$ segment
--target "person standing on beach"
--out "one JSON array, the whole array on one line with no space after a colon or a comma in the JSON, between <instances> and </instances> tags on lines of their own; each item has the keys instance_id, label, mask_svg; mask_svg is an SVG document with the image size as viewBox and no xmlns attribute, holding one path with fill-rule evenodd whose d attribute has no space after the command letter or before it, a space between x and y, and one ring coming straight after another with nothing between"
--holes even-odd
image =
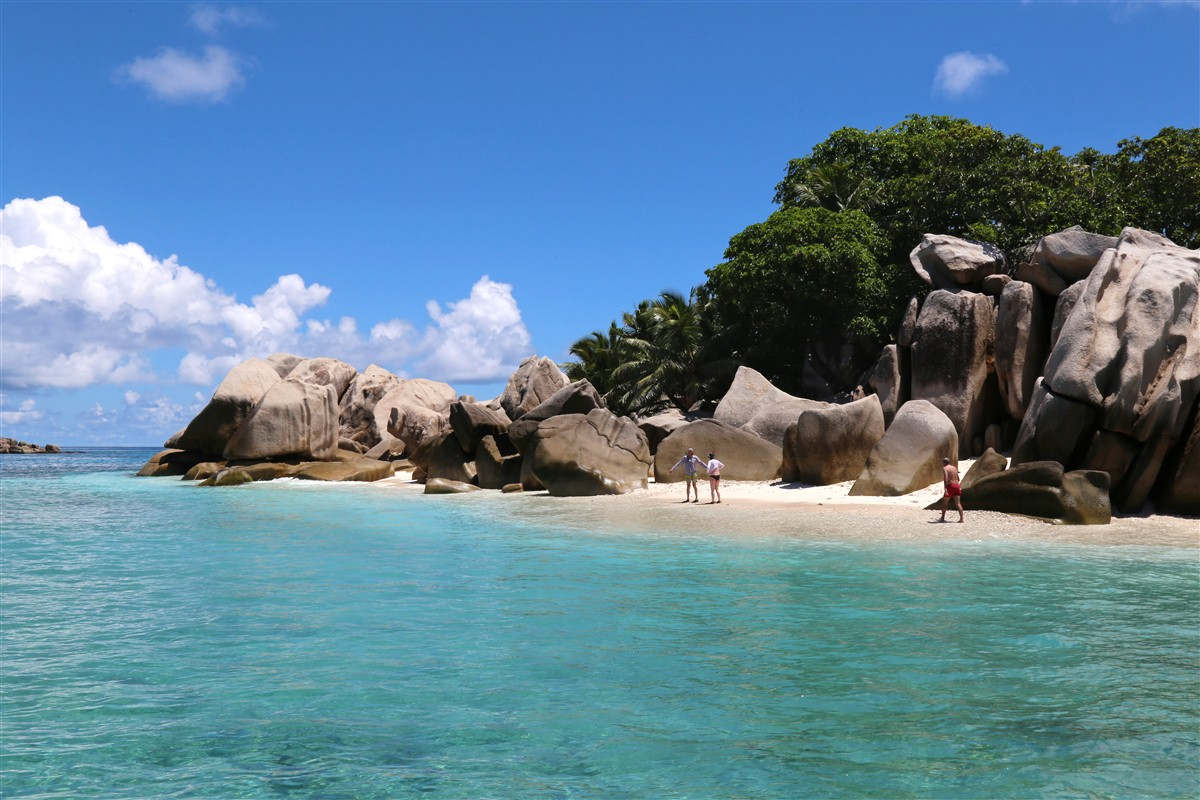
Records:
<instances>
[{"instance_id":1,"label":"person standing on beach","mask_svg":"<svg viewBox=\"0 0 1200 800\"><path fill-rule=\"evenodd\" d=\"M725 465L715 457L714 453L710 452L708 455L708 461L705 467L709 477L710 487L710 504L721 502L720 489L720 485L721 471Z\"/></svg>"},{"instance_id":2,"label":"person standing on beach","mask_svg":"<svg viewBox=\"0 0 1200 800\"><path fill-rule=\"evenodd\" d=\"M682 465L684 469L684 477L686 489L685 503L690 502L698 502L699 496L697 481L697 466L704 466L704 462L694 454L694 448L688 448L684 456L670 468L670 473ZM691 499L693 490L695 494L695 499Z\"/></svg>"},{"instance_id":3,"label":"person standing on beach","mask_svg":"<svg viewBox=\"0 0 1200 800\"><path fill-rule=\"evenodd\" d=\"M943 458L944 492L940 521L945 523L945 516L952 497L954 500L960 517L959 522L964 522L964 513L961 498L962 491L957 467L951 463L949 458Z\"/></svg>"}]
</instances>

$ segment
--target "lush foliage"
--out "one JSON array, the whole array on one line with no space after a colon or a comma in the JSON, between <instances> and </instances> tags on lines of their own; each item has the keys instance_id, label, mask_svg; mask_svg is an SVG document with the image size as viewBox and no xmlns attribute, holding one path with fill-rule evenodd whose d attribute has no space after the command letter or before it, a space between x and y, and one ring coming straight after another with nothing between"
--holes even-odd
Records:
<instances>
[{"instance_id":1,"label":"lush foliage","mask_svg":"<svg viewBox=\"0 0 1200 800\"><path fill-rule=\"evenodd\" d=\"M643 303L620 324L575 342L572 377L589 377L617 409L644 410L664 396L681 408L721 387L716 364L748 363L784 389L804 394L828 394L848 389L891 333L910 296L927 290L911 270L907 255L925 233L944 233L996 243L1014 264L1038 237L1077 224L1091 231L1116 235L1126 225L1159 231L1183 246L1200 248L1200 129L1165 128L1149 140L1136 137L1119 142L1115 154L1086 149L1074 155L959 118L912 115L894 127L870 131L848 128L837 130L803 157L791 161L774 197L782 209L732 237L723 262L710 269L690 303L673 294L680 305L665 306L667 295Z\"/></svg>"},{"instance_id":2,"label":"lush foliage","mask_svg":"<svg viewBox=\"0 0 1200 800\"><path fill-rule=\"evenodd\" d=\"M597 331L576 341L569 350L577 360L564 365L571 380L587 378L604 398L609 408L619 414L648 413L670 406L686 411L710 393L713 385L721 383L734 366L730 359L714 358L713 338L705 323L705 316L696 298L686 298L676 292L663 292L658 298L641 302L634 312L624 314L622 324L612 323L606 333Z\"/></svg>"}]
</instances>

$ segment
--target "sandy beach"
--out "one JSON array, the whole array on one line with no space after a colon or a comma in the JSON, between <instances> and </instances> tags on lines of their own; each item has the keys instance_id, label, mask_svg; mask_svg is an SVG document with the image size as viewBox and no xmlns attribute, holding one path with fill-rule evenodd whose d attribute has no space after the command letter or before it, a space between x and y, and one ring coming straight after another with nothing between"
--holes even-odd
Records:
<instances>
[{"instance_id":1,"label":"sandy beach","mask_svg":"<svg viewBox=\"0 0 1200 800\"><path fill-rule=\"evenodd\" d=\"M428 497L431 502L487 503L501 513L534 522L599 531L687 532L696 534L770 536L859 541L974 541L1019 540L1106 545L1132 545L1200 548L1200 519L1160 515L1114 516L1110 525L1081 526L1056 524L1039 519L986 511L967 511L965 524L959 524L953 508L947 515L947 523L939 523L939 511L927 511L924 507L943 496L940 482L900 497L854 497L847 495L852 481L818 487L776 482L727 482L722 485L723 503L709 506L707 483L701 483L701 503L683 503L683 483L658 484L651 480L647 490L616 496L557 498L543 492L504 494L492 491ZM424 486L413 481L409 472L369 485L387 491L421 493ZM963 459L959 466L964 476L973 461Z\"/></svg>"}]
</instances>

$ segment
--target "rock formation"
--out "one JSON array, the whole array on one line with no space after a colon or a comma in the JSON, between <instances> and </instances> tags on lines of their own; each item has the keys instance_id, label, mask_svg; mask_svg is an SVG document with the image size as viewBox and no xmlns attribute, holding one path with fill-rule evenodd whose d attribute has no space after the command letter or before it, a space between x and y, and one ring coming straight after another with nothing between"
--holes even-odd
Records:
<instances>
[{"instance_id":1,"label":"rock formation","mask_svg":"<svg viewBox=\"0 0 1200 800\"><path fill-rule=\"evenodd\" d=\"M401 384L400 378L375 364L371 364L353 379L340 399L340 419L339 436L363 443L370 449L381 442L386 433L386 420L383 428L378 428L374 412L375 406L384 395Z\"/></svg>"},{"instance_id":2,"label":"rock formation","mask_svg":"<svg viewBox=\"0 0 1200 800\"><path fill-rule=\"evenodd\" d=\"M1055 520L1070 524L1108 524L1111 519L1108 476L1106 472L1084 470L1065 472L1058 462L1031 462L986 475L963 489L962 502L966 510L990 510Z\"/></svg>"},{"instance_id":3,"label":"rock formation","mask_svg":"<svg viewBox=\"0 0 1200 800\"><path fill-rule=\"evenodd\" d=\"M651 460L646 437L629 418L615 416L605 409L595 408L585 414L566 414L554 416L541 422L533 437L532 471L553 496L583 496L607 494L623 494L646 486Z\"/></svg>"},{"instance_id":4,"label":"rock formation","mask_svg":"<svg viewBox=\"0 0 1200 800\"><path fill-rule=\"evenodd\" d=\"M533 436L541 422L556 416L567 414L586 414L597 408L604 408L604 402L589 381L585 379L565 384L543 401L514 420L509 426L507 433L514 446L522 453L528 455L533 443Z\"/></svg>"},{"instance_id":5,"label":"rock formation","mask_svg":"<svg viewBox=\"0 0 1200 800\"><path fill-rule=\"evenodd\" d=\"M954 463L959 449L958 438L953 422L938 408L926 400L912 400L902 406L891 425L869 454L866 465L849 491L849 495L892 496L903 495L942 480L942 458L950 458Z\"/></svg>"},{"instance_id":6,"label":"rock formation","mask_svg":"<svg viewBox=\"0 0 1200 800\"><path fill-rule=\"evenodd\" d=\"M53 454L61 452L60 446L52 444L47 444L42 446L6 437L0 437L0 454Z\"/></svg>"},{"instance_id":7,"label":"rock formation","mask_svg":"<svg viewBox=\"0 0 1200 800\"><path fill-rule=\"evenodd\" d=\"M713 415L714 420L746 430L780 447L787 429L802 411L827 407L827 403L793 396L777 388L760 373L748 367L741 366L737 370L731 386L718 405Z\"/></svg>"},{"instance_id":8,"label":"rock formation","mask_svg":"<svg viewBox=\"0 0 1200 800\"><path fill-rule=\"evenodd\" d=\"M224 454L226 445L241 424L246 420L269 389L282 380L273 364L263 359L253 358L235 365L220 383L209 402L181 433L171 439L172 444L180 449L220 456Z\"/></svg>"},{"instance_id":9,"label":"rock formation","mask_svg":"<svg viewBox=\"0 0 1200 800\"><path fill-rule=\"evenodd\" d=\"M885 433L884 413L877 395L870 395L856 402L801 412L797 421L788 428L784 443L781 475L784 481L795 481L812 485L826 485L854 479L862 472L873 449Z\"/></svg>"},{"instance_id":10,"label":"rock formation","mask_svg":"<svg viewBox=\"0 0 1200 800\"><path fill-rule=\"evenodd\" d=\"M507 383L505 389L499 398L500 406L511 420L515 420L542 403L570 382L567 377L553 360L535 355L523 360Z\"/></svg>"},{"instance_id":11,"label":"rock formation","mask_svg":"<svg viewBox=\"0 0 1200 800\"><path fill-rule=\"evenodd\" d=\"M1041 293L1031 284L1019 281L1011 281L1005 286L997 305L995 323L995 367L999 390L1008 414L1015 419L1020 420L1029 404L1034 384L1041 374L1049 348L1046 316Z\"/></svg>"},{"instance_id":12,"label":"rock formation","mask_svg":"<svg viewBox=\"0 0 1200 800\"><path fill-rule=\"evenodd\" d=\"M779 477L782 460L782 449L761 437L729 424L713 419L695 421L675 430L662 441L654 458L654 477L656 482L665 483L683 481L683 469L669 471L690 446L702 459L711 451L726 465L721 475L728 480L767 481Z\"/></svg>"},{"instance_id":13,"label":"rock formation","mask_svg":"<svg viewBox=\"0 0 1200 800\"><path fill-rule=\"evenodd\" d=\"M910 254L910 262L914 270L923 281L937 289L952 291L967 289L978 291L985 276L1006 272L1006 259L1000 249L988 243L963 239L948 235L926 234Z\"/></svg>"},{"instance_id":14,"label":"rock formation","mask_svg":"<svg viewBox=\"0 0 1200 800\"><path fill-rule=\"evenodd\" d=\"M491 409L481 403L457 401L451 404L449 411L449 423L464 453L474 453L477 446L484 437L505 437L510 424L509 419L502 409Z\"/></svg>"},{"instance_id":15,"label":"rock formation","mask_svg":"<svg viewBox=\"0 0 1200 800\"><path fill-rule=\"evenodd\" d=\"M308 383L290 377L272 385L226 443L223 455L226 459L269 459L284 456L292 456L316 460L332 459L337 451L338 409L333 386Z\"/></svg>"}]
</instances>

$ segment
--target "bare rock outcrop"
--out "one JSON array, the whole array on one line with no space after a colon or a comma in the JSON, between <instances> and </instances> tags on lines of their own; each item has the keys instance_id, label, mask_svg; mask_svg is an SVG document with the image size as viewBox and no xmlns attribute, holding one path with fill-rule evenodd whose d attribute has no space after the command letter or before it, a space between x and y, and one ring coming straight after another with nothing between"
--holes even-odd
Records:
<instances>
[{"instance_id":1,"label":"bare rock outcrop","mask_svg":"<svg viewBox=\"0 0 1200 800\"><path fill-rule=\"evenodd\" d=\"M275 366L265 359L252 358L235 365L220 383L208 403L180 434L172 437L172 443L180 449L220 456L225 452L226 445L244 421L248 419L260 401L272 387L282 380Z\"/></svg>"},{"instance_id":2,"label":"bare rock outcrop","mask_svg":"<svg viewBox=\"0 0 1200 800\"><path fill-rule=\"evenodd\" d=\"M376 405L383 396L401 384L401 379L389 371L375 364L371 364L364 370L356 375L339 400L340 436L358 441L371 448L380 442L386 432L386 419L384 428L378 428L374 412Z\"/></svg>"},{"instance_id":3,"label":"bare rock outcrop","mask_svg":"<svg viewBox=\"0 0 1200 800\"><path fill-rule=\"evenodd\" d=\"M352 365L337 359L326 357L303 359L288 373L287 378L318 386L331 386L335 394L335 399L339 401L357 375L357 371Z\"/></svg>"},{"instance_id":4,"label":"bare rock outcrop","mask_svg":"<svg viewBox=\"0 0 1200 800\"><path fill-rule=\"evenodd\" d=\"M670 469L688 448L693 448L702 459L711 451L726 465L721 477L728 480L767 481L779 477L782 461L782 448L750 432L715 419L692 422L675 430L661 442L654 458L654 481L661 483L683 481L683 468L671 473Z\"/></svg>"},{"instance_id":5,"label":"bare rock outcrop","mask_svg":"<svg viewBox=\"0 0 1200 800\"><path fill-rule=\"evenodd\" d=\"M952 291L967 289L977 291L981 288L984 276L1006 272L1006 260L1002 250L988 243L969 240L947 235L925 234L921 242L910 252L910 263L920 279L937 289Z\"/></svg>"},{"instance_id":6,"label":"bare rock outcrop","mask_svg":"<svg viewBox=\"0 0 1200 800\"><path fill-rule=\"evenodd\" d=\"M499 398L500 406L511 420L515 420L545 401L570 382L568 378L551 358L535 356L524 359L509 379L504 391Z\"/></svg>"},{"instance_id":7,"label":"bare rock outcrop","mask_svg":"<svg viewBox=\"0 0 1200 800\"><path fill-rule=\"evenodd\" d=\"M849 495L886 496L900 496L942 480L942 459L947 458L956 463L959 448L957 431L948 416L936 406L926 400L912 400L902 406L891 425L869 454L866 465L849 491Z\"/></svg>"},{"instance_id":8,"label":"bare rock outcrop","mask_svg":"<svg viewBox=\"0 0 1200 800\"><path fill-rule=\"evenodd\" d=\"M996 308L995 335L995 367L999 390L1007 412L1013 419L1021 420L1029 403L1034 384L1041 373L1049 350L1047 320L1041 294L1029 283L1013 281L1005 286Z\"/></svg>"},{"instance_id":9,"label":"bare rock outcrop","mask_svg":"<svg viewBox=\"0 0 1200 800\"><path fill-rule=\"evenodd\" d=\"M784 443L781 475L784 481L795 481L812 485L827 485L857 478L866 465L870 453L885 434L884 413L877 395L870 395L855 402L802 412L787 432Z\"/></svg>"},{"instance_id":10,"label":"bare rock outcrop","mask_svg":"<svg viewBox=\"0 0 1200 800\"><path fill-rule=\"evenodd\" d=\"M226 444L223 455L227 459L267 459L284 456L291 456L316 460L332 460L337 454L337 404L334 387L330 385L318 385L289 378L276 383L266 392L247 419L242 422Z\"/></svg>"},{"instance_id":11,"label":"bare rock outcrop","mask_svg":"<svg viewBox=\"0 0 1200 800\"><path fill-rule=\"evenodd\" d=\"M584 496L608 494L623 494L647 486L647 478L652 461L645 436L628 417L617 417L605 409L596 408L585 414L566 414L554 416L540 423L534 436L532 471L552 496Z\"/></svg>"},{"instance_id":12,"label":"bare rock outcrop","mask_svg":"<svg viewBox=\"0 0 1200 800\"><path fill-rule=\"evenodd\" d=\"M746 430L780 447L787 429L802 411L827 407L828 403L793 396L777 388L760 373L748 367L742 366L737 369L733 382L713 413L714 420Z\"/></svg>"}]
</instances>

